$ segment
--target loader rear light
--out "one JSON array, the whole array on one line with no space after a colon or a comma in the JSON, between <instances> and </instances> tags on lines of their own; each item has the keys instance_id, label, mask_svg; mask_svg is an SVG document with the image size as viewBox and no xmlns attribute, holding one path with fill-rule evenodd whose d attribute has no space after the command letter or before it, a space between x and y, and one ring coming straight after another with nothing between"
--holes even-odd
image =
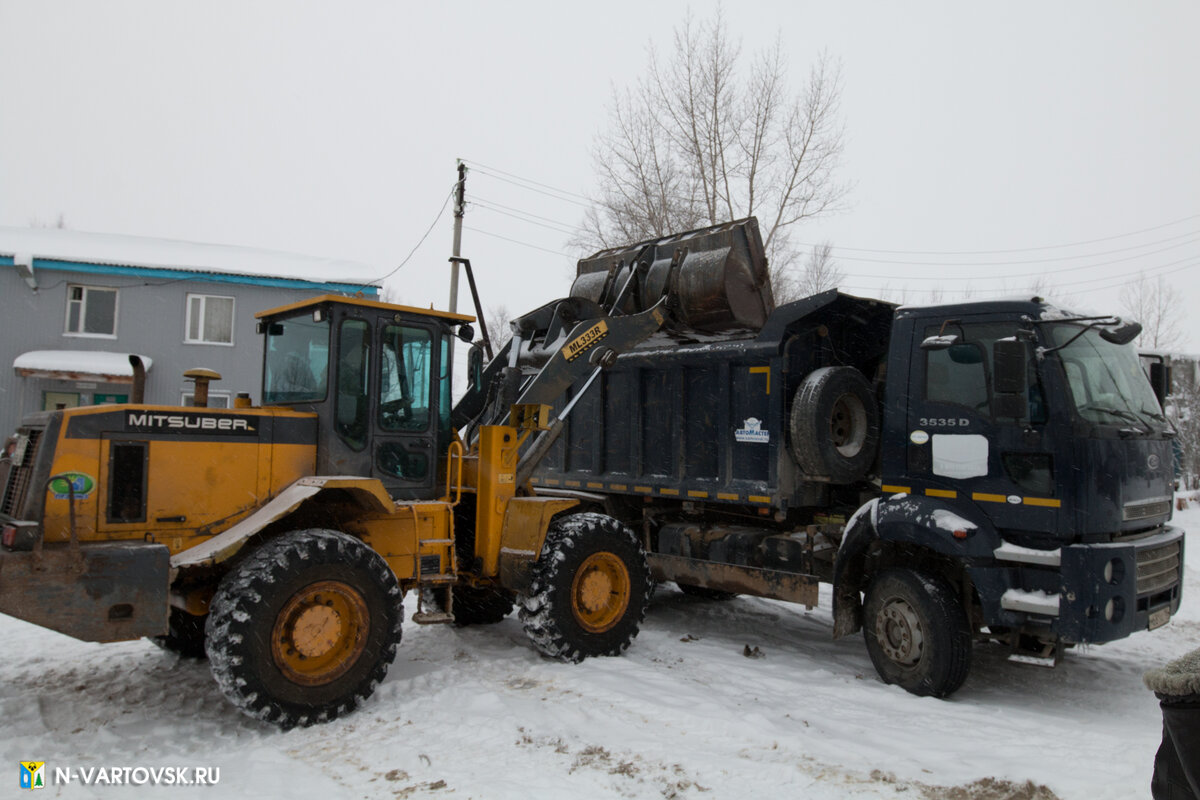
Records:
<instances>
[{"instance_id":1,"label":"loader rear light","mask_svg":"<svg viewBox=\"0 0 1200 800\"><path fill-rule=\"evenodd\" d=\"M13 548L16 538L16 526L9 524L4 526L2 533L0 533L0 544L9 549Z\"/></svg>"}]
</instances>

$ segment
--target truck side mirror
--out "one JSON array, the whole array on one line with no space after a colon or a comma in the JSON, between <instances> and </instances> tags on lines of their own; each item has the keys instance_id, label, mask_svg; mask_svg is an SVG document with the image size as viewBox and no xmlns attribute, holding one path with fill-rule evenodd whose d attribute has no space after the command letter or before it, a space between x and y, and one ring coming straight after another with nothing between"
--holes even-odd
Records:
<instances>
[{"instance_id":1,"label":"truck side mirror","mask_svg":"<svg viewBox=\"0 0 1200 800\"><path fill-rule=\"evenodd\" d=\"M1172 372L1171 367L1161 361L1151 363L1149 376L1153 391L1161 407L1165 407L1167 398L1172 392Z\"/></svg>"},{"instance_id":2,"label":"truck side mirror","mask_svg":"<svg viewBox=\"0 0 1200 800\"><path fill-rule=\"evenodd\" d=\"M993 347L993 366L994 412L997 417L1020 419L1028 415L1026 347L1024 343L1013 338L994 342Z\"/></svg>"}]
</instances>

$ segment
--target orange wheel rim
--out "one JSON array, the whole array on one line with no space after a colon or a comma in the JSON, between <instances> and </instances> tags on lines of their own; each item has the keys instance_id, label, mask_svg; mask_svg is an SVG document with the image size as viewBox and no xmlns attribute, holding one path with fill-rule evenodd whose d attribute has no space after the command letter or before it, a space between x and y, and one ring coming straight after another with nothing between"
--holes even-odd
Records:
<instances>
[{"instance_id":1,"label":"orange wheel rim","mask_svg":"<svg viewBox=\"0 0 1200 800\"><path fill-rule=\"evenodd\" d=\"M631 590L631 580L625 564L614 554L607 552L599 552L588 557L577 570L571 587L571 603L573 614L580 625L589 633L602 633L614 627L624 615L628 607Z\"/></svg>"},{"instance_id":2,"label":"orange wheel rim","mask_svg":"<svg viewBox=\"0 0 1200 800\"><path fill-rule=\"evenodd\" d=\"M307 686L323 685L335 680L349 670L365 649L369 628L369 616L363 596L349 585L336 581L322 581L303 588L290 598L278 615L272 633L272 653L275 664L290 681Z\"/></svg>"}]
</instances>

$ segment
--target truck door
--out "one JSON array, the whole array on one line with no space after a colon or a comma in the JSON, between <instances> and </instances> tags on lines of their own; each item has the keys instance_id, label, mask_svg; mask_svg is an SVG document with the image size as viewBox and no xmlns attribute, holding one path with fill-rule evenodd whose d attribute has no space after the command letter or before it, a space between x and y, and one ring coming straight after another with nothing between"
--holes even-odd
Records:
<instances>
[{"instance_id":1,"label":"truck door","mask_svg":"<svg viewBox=\"0 0 1200 800\"><path fill-rule=\"evenodd\" d=\"M1026 343L1026 378L1022 393L1025 402L1015 404L999 402L994 382L994 345L998 339L1014 339L1019 324L1010 317L1002 321L957 322L917 325L913 350L908 413L907 470L917 493L976 504L998 527L1047 531L1054 530L1060 501L1055 495L1053 443L1050 439L1045 394L1031 346ZM956 336L953 345L922 349L922 340L939 334Z\"/></svg>"},{"instance_id":2,"label":"truck door","mask_svg":"<svg viewBox=\"0 0 1200 800\"><path fill-rule=\"evenodd\" d=\"M437 493L436 478L439 453L437 443L443 415L448 420L448 375L442 376L444 355L441 351L441 336L434 328L414 322L394 320L380 323L377 391L373 448L373 474L381 479L393 497L399 499L430 499Z\"/></svg>"}]
</instances>

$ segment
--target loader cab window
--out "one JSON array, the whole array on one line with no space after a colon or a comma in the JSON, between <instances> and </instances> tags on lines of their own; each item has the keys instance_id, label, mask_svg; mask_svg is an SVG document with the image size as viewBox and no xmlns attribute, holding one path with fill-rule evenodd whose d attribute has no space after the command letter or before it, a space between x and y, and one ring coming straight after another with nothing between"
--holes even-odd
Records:
<instances>
[{"instance_id":1,"label":"loader cab window","mask_svg":"<svg viewBox=\"0 0 1200 800\"><path fill-rule=\"evenodd\" d=\"M285 404L321 401L325 398L328 378L329 344L329 324L327 316L316 322L309 313L289 319L272 321L267 325L263 399L264 404Z\"/></svg>"},{"instance_id":2,"label":"loader cab window","mask_svg":"<svg viewBox=\"0 0 1200 800\"><path fill-rule=\"evenodd\" d=\"M354 450L361 450L366 446L369 420L368 401L368 380L370 364L369 325L361 320L344 320L340 325L337 367L338 371L335 427L339 436Z\"/></svg>"},{"instance_id":3,"label":"loader cab window","mask_svg":"<svg viewBox=\"0 0 1200 800\"><path fill-rule=\"evenodd\" d=\"M386 327L383 338L378 423L386 431L422 431L427 429L430 421L433 356L431 333L426 329L407 326L391 325Z\"/></svg>"}]
</instances>

